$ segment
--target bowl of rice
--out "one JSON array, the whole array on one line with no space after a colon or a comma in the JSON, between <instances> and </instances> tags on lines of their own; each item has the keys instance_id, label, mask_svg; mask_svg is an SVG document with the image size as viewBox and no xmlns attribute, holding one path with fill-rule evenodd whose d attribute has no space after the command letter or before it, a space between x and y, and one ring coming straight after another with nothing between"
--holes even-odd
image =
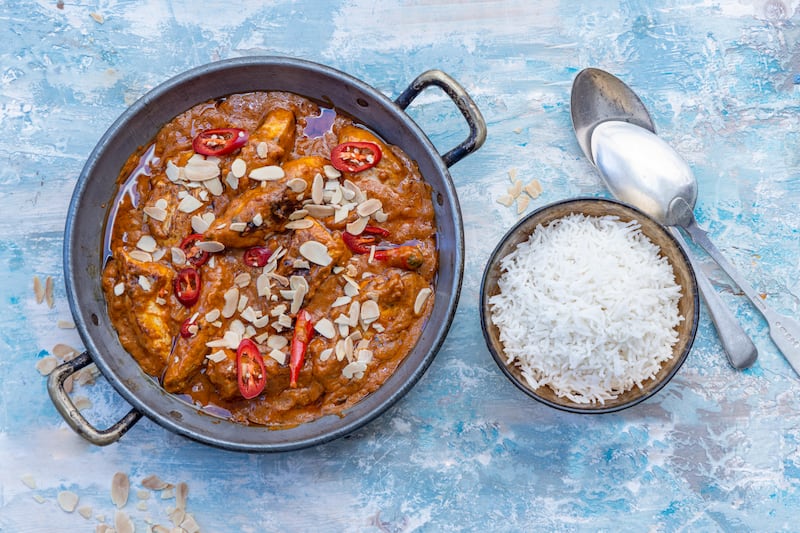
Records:
<instances>
[{"instance_id":1,"label":"bowl of rice","mask_svg":"<svg viewBox=\"0 0 800 533\"><path fill-rule=\"evenodd\" d=\"M684 251L665 227L630 205L613 200L597 198L579 198L546 205L521 219L499 242L486 265L481 286L481 323L487 345L500 370L521 390L538 401L558 409L579 413L606 413L621 410L648 399L668 383L684 363L695 338L699 315L699 298L694 272Z\"/></svg>"}]
</instances>

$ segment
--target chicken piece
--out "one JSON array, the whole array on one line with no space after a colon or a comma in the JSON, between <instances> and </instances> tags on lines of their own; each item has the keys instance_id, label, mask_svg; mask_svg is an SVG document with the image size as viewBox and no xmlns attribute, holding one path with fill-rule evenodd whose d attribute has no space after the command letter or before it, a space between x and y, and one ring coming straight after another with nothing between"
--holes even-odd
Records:
<instances>
[{"instance_id":1,"label":"chicken piece","mask_svg":"<svg viewBox=\"0 0 800 533\"><path fill-rule=\"evenodd\" d=\"M296 117L291 110L277 108L269 112L262 123L250 136L247 144L242 148L241 157L252 163L252 168L278 164L286 155L290 154L294 145L296 133ZM265 143L260 149L258 146Z\"/></svg>"},{"instance_id":2,"label":"chicken piece","mask_svg":"<svg viewBox=\"0 0 800 533\"><path fill-rule=\"evenodd\" d=\"M305 276L309 287L305 299L311 299L321 283L328 279L334 266L341 264L351 255L341 238L337 238L316 220L310 219L312 223L311 227L294 231L284 260L278 268L280 274L287 276L303 274L302 270L297 272L294 267L294 259L305 259L300 252L300 248L305 242L314 241L323 244L332 260L326 267L310 262L310 268Z\"/></svg>"},{"instance_id":3,"label":"chicken piece","mask_svg":"<svg viewBox=\"0 0 800 533\"><path fill-rule=\"evenodd\" d=\"M173 270L161 263L140 261L131 257L127 251L121 248L115 256L115 261L119 276L118 281L124 284L124 292L119 297L125 306L129 324L134 331L132 337L136 339L143 350L147 353L149 364L143 366L144 370L152 375L159 375L165 365L171 349L173 335L172 330L171 311L169 302L174 274Z\"/></svg>"},{"instance_id":4,"label":"chicken piece","mask_svg":"<svg viewBox=\"0 0 800 533\"><path fill-rule=\"evenodd\" d=\"M228 288L233 286L234 269L232 265L234 258L219 258L215 267L204 266L202 270L202 280L200 297L192 312L197 313L195 323L198 328L197 333L188 338L177 336L174 348L166 364L166 368L163 378L163 387L170 392L182 392L196 373L202 368L207 354L211 351L206 345L209 340L223 336L220 332L223 328L208 322L206 314L215 309L222 309L224 305L224 294ZM222 317L215 320L226 320Z\"/></svg>"},{"instance_id":5,"label":"chicken piece","mask_svg":"<svg viewBox=\"0 0 800 533\"><path fill-rule=\"evenodd\" d=\"M226 358L219 362L208 361L206 375L215 387L220 397L226 400L242 400L242 395L239 389L236 362L236 350L225 349ZM288 378L282 380L281 375L289 376L286 371L276 360L263 354L266 380L265 394L277 394L288 386Z\"/></svg>"},{"instance_id":6,"label":"chicken piece","mask_svg":"<svg viewBox=\"0 0 800 533\"><path fill-rule=\"evenodd\" d=\"M401 160L395 155L390 146L385 143L372 133L365 129L351 125L340 128L338 139L339 143L352 142L371 142L377 144L380 148L383 156L377 165L369 169L356 173L360 177L375 177L383 182L387 182L391 185L396 185L406 176L407 172Z\"/></svg>"},{"instance_id":7,"label":"chicken piece","mask_svg":"<svg viewBox=\"0 0 800 533\"><path fill-rule=\"evenodd\" d=\"M206 239L218 241L227 247L244 248L263 244L268 235L283 230L290 214L300 207L302 195L295 192L286 184L297 178L306 181L306 190L310 190L315 175L324 172L324 165L329 163L323 157L310 156L286 162L283 166L285 176L279 180L263 182L263 185L250 189L233 199L224 211L218 216L214 225L205 234ZM247 226L241 231L230 227L230 223L243 223ZM256 225L253 221L257 214L261 219L261 225Z\"/></svg>"}]
</instances>

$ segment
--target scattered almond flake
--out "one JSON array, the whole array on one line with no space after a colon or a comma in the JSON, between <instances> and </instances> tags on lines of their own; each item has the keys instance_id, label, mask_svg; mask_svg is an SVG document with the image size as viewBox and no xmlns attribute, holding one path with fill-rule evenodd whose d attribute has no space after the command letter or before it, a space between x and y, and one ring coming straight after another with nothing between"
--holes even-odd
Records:
<instances>
[{"instance_id":1,"label":"scattered almond flake","mask_svg":"<svg viewBox=\"0 0 800 533\"><path fill-rule=\"evenodd\" d=\"M51 355L44 357L37 361L35 366L36 368L42 376L47 376L58 366L59 362L57 358Z\"/></svg>"},{"instance_id":2,"label":"scattered almond flake","mask_svg":"<svg viewBox=\"0 0 800 533\"><path fill-rule=\"evenodd\" d=\"M189 195L189 192L184 190L182 190L178 192L177 196L179 200L184 198Z\"/></svg>"},{"instance_id":3,"label":"scattered almond flake","mask_svg":"<svg viewBox=\"0 0 800 533\"><path fill-rule=\"evenodd\" d=\"M314 324L314 329L319 333L325 337L329 339L335 337L336 333L334 325L330 320L326 318L322 318Z\"/></svg>"},{"instance_id":4,"label":"scattered almond flake","mask_svg":"<svg viewBox=\"0 0 800 533\"><path fill-rule=\"evenodd\" d=\"M157 262L161 260L164 256L166 254L166 250L163 248L159 248L152 254L153 260L153 261Z\"/></svg>"},{"instance_id":5,"label":"scattered almond flake","mask_svg":"<svg viewBox=\"0 0 800 533\"><path fill-rule=\"evenodd\" d=\"M365 324L369 324L377 320L380 316L380 310L378 304L373 300L367 300L361 304L360 320Z\"/></svg>"},{"instance_id":6,"label":"scattered almond flake","mask_svg":"<svg viewBox=\"0 0 800 533\"><path fill-rule=\"evenodd\" d=\"M206 358L211 361L215 363L219 363L227 359L226 353L222 349L214 352L207 355Z\"/></svg>"},{"instance_id":7,"label":"scattered almond flake","mask_svg":"<svg viewBox=\"0 0 800 533\"><path fill-rule=\"evenodd\" d=\"M345 338L348 334L349 336L350 328L349 324L337 324L339 331L339 335Z\"/></svg>"},{"instance_id":8,"label":"scattered almond flake","mask_svg":"<svg viewBox=\"0 0 800 533\"><path fill-rule=\"evenodd\" d=\"M285 226L286 229L290 229L294 230L299 229L306 229L310 228L315 224L311 218L302 218L304 219L295 220L288 222Z\"/></svg>"},{"instance_id":9,"label":"scattered almond flake","mask_svg":"<svg viewBox=\"0 0 800 533\"><path fill-rule=\"evenodd\" d=\"M294 290L280 290L279 292L282 298L286 299L287 300L292 300L295 296L296 291Z\"/></svg>"},{"instance_id":10,"label":"scattered almond flake","mask_svg":"<svg viewBox=\"0 0 800 533\"><path fill-rule=\"evenodd\" d=\"M120 510L115 511L114 523L115 533L135 533L135 527L131 519L128 514Z\"/></svg>"},{"instance_id":11,"label":"scattered almond flake","mask_svg":"<svg viewBox=\"0 0 800 533\"><path fill-rule=\"evenodd\" d=\"M35 489L36 487L36 482L32 474L23 474L20 479L29 489Z\"/></svg>"},{"instance_id":12,"label":"scattered almond flake","mask_svg":"<svg viewBox=\"0 0 800 533\"><path fill-rule=\"evenodd\" d=\"M170 250L172 263L179 266L186 264L186 259L185 252L181 249L177 247L172 247Z\"/></svg>"},{"instance_id":13,"label":"scattered almond flake","mask_svg":"<svg viewBox=\"0 0 800 533\"><path fill-rule=\"evenodd\" d=\"M324 181L322 175L316 174L314 177L312 182L311 197L313 203L318 205L323 203L324 197Z\"/></svg>"},{"instance_id":14,"label":"scattered almond flake","mask_svg":"<svg viewBox=\"0 0 800 533\"><path fill-rule=\"evenodd\" d=\"M280 350L284 348L288 345L288 340L286 337L279 335L270 335L267 340L266 344L270 349Z\"/></svg>"},{"instance_id":15,"label":"scattered almond flake","mask_svg":"<svg viewBox=\"0 0 800 533\"><path fill-rule=\"evenodd\" d=\"M370 250L368 256L368 262L371 263L374 261L375 251L376 253L376 248L373 244L371 247L370 245Z\"/></svg>"},{"instance_id":16,"label":"scattered almond flake","mask_svg":"<svg viewBox=\"0 0 800 533\"><path fill-rule=\"evenodd\" d=\"M208 222L199 215L194 215L191 219L191 226L195 233L199 233L201 234L208 230L209 226L210 226Z\"/></svg>"},{"instance_id":17,"label":"scattered almond flake","mask_svg":"<svg viewBox=\"0 0 800 533\"><path fill-rule=\"evenodd\" d=\"M368 349L359 349L357 355L357 361L368 364L373 360L373 351Z\"/></svg>"},{"instance_id":18,"label":"scattered almond flake","mask_svg":"<svg viewBox=\"0 0 800 533\"><path fill-rule=\"evenodd\" d=\"M219 309L212 309L206 313L204 317L207 322L213 322L217 320L221 314Z\"/></svg>"},{"instance_id":19,"label":"scattered almond flake","mask_svg":"<svg viewBox=\"0 0 800 533\"><path fill-rule=\"evenodd\" d=\"M323 266L328 266L332 261L332 257L328 254L328 250L326 246L318 241L310 240L300 245L299 250L300 254L312 263Z\"/></svg>"},{"instance_id":20,"label":"scattered almond flake","mask_svg":"<svg viewBox=\"0 0 800 533\"><path fill-rule=\"evenodd\" d=\"M73 403L76 408L80 411L88 409L92 407L92 403L87 397L83 396L78 396L73 399Z\"/></svg>"},{"instance_id":21,"label":"scattered almond flake","mask_svg":"<svg viewBox=\"0 0 800 533\"><path fill-rule=\"evenodd\" d=\"M369 219L368 217L359 217L356 221L351 222L346 225L346 231L353 235L359 235L363 232L366 227L368 223Z\"/></svg>"},{"instance_id":22,"label":"scattered almond flake","mask_svg":"<svg viewBox=\"0 0 800 533\"><path fill-rule=\"evenodd\" d=\"M345 296L339 296L331 305L332 309L333 308L345 305L351 302L352 298L349 296L343 295Z\"/></svg>"},{"instance_id":23,"label":"scattered almond flake","mask_svg":"<svg viewBox=\"0 0 800 533\"><path fill-rule=\"evenodd\" d=\"M163 481L156 475L152 475L148 476L141 481L141 485L146 488L152 490L159 491L167 488L171 486L170 484Z\"/></svg>"},{"instance_id":24,"label":"scattered almond flake","mask_svg":"<svg viewBox=\"0 0 800 533\"><path fill-rule=\"evenodd\" d=\"M223 251L225 247L223 244L217 241L210 240L208 241L199 241L195 244L198 249L211 253L215 253Z\"/></svg>"},{"instance_id":25,"label":"scattered almond flake","mask_svg":"<svg viewBox=\"0 0 800 533\"><path fill-rule=\"evenodd\" d=\"M183 168L183 177L190 182L204 182L220 176L220 169L217 162L210 160L197 160L192 157Z\"/></svg>"},{"instance_id":26,"label":"scattered almond flake","mask_svg":"<svg viewBox=\"0 0 800 533\"><path fill-rule=\"evenodd\" d=\"M298 258L294 260L292 265L294 269L299 270L309 269L311 264L307 261L303 259Z\"/></svg>"},{"instance_id":27,"label":"scattered almond flake","mask_svg":"<svg viewBox=\"0 0 800 533\"><path fill-rule=\"evenodd\" d=\"M324 173L327 178L332 179L337 179L341 177L341 172L337 169L331 165L326 164L323 168Z\"/></svg>"},{"instance_id":28,"label":"scattered almond flake","mask_svg":"<svg viewBox=\"0 0 800 533\"><path fill-rule=\"evenodd\" d=\"M185 213L191 213L202 207L203 203L192 195L187 195L179 202L178 207L178 211Z\"/></svg>"},{"instance_id":29,"label":"scattered almond flake","mask_svg":"<svg viewBox=\"0 0 800 533\"><path fill-rule=\"evenodd\" d=\"M321 361L327 361L333 353L333 349L329 348L327 348L321 351L319 357L320 362Z\"/></svg>"},{"instance_id":30,"label":"scattered almond flake","mask_svg":"<svg viewBox=\"0 0 800 533\"><path fill-rule=\"evenodd\" d=\"M267 157L269 153L269 148L267 143L263 141L259 142L256 146L256 154L257 154L259 158L263 159Z\"/></svg>"},{"instance_id":31,"label":"scattered almond flake","mask_svg":"<svg viewBox=\"0 0 800 533\"><path fill-rule=\"evenodd\" d=\"M170 486L164 489L161 493L161 499L170 499L174 497L175 496L174 492L174 488L171 484Z\"/></svg>"},{"instance_id":32,"label":"scattered almond flake","mask_svg":"<svg viewBox=\"0 0 800 533\"><path fill-rule=\"evenodd\" d=\"M53 280L51 276L47 276L45 280L45 300L49 308L53 309L54 305L54 294L53 296L54 289L54 285Z\"/></svg>"},{"instance_id":33,"label":"scattered almond flake","mask_svg":"<svg viewBox=\"0 0 800 533\"><path fill-rule=\"evenodd\" d=\"M257 213L253 218L251 222L254 226L259 227L263 224L263 218L261 214Z\"/></svg>"},{"instance_id":34,"label":"scattered almond flake","mask_svg":"<svg viewBox=\"0 0 800 533\"><path fill-rule=\"evenodd\" d=\"M131 258L141 262L153 262L152 254L136 249L138 250L133 250L128 254Z\"/></svg>"},{"instance_id":35,"label":"scattered almond flake","mask_svg":"<svg viewBox=\"0 0 800 533\"><path fill-rule=\"evenodd\" d=\"M75 323L73 322L74 321L61 319L57 321L57 327L60 329L74 329L75 327Z\"/></svg>"},{"instance_id":36,"label":"scattered almond flake","mask_svg":"<svg viewBox=\"0 0 800 533\"><path fill-rule=\"evenodd\" d=\"M520 180L516 180L511 187L509 187L507 191L509 195L516 199L522 191L523 187L523 182Z\"/></svg>"},{"instance_id":37,"label":"scattered almond flake","mask_svg":"<svg viewBox=\"0 0 800 533\"><path fill-rule=\"evenodd\" d=\"M343 184L344 194L347 199L355 201L356 203L360 203L367 199L366 197L359 187L349 179L346 179ZM352 198L349 198L350 194L348 193L352 193Z\"/></svg>"},{"instance_id":38,"label":"scattered almond flake","mask_svg":"<svg viewBox=\"0 0 800 533\"><path fill-rule=\"evenodd\" d=\"M185 510L188 496L189 489L187 483L183 482L179 482L176 488L176 508L178 509Z\"/></svg>"},{"instance_id":39,"label":"scattered almond flake","mask_svg":"<svg viewBox=\"0 0 800 533\"><path fill-rule=\"evenodd\" d=\"M227 290L224 294L224 305L221 313L224 318L228 318L232 317L236 310L238 304L239 298L239 292L238 288L234 287Z\"/></svg>"},{"instance_id":40,"label":"scattered almond flake","mask_svg":"<svg viewBox=\"0 0 800 533\"><path fill-rule=\"evenodd\" d=\"M85 519L89 520L92 516L93 511L91 506L83 506L77 509L77 510L80 515Z\"/></svg>"},{"instance_id":41,"label":"scattered almond flake","mask_svg":"<svg viewBox=\"0 0 800 533\"><path fill-rule=\"evenodd\" d=\"M282 314L278 316L278 324L279 324L284 327L288 328L292 326L292 320L290 316L285 314Z\"/></svg>"},{"instance_id":42,"label":"scattered almond flake","mask_svg":"<svg viewBox=\"0 0 800 533\"><path fill-rule=\"evenodd\" d=\"M307 182L300 178L293 178L288 180L286 184L289 189L296 193L303 192L307 187Z\"/></svg>"},{"instance_id":43,"label":"scattered almond flake","mask_svg":"<svg viewBox=\"0 0 800 533\"><path fill-rule=\"evenodd\" d=\"M510 207L514 202L514 197L508 194L503 194L497 198L497 202L506 207Z\"/></svg>"},{"instance_id":44,"label":"scattered almond flake","mask_svg":"<svg viewBox=\"0 0 800 533\"><path fill-rule=\"evenodd\" d=\"M141 288L145 291L150 291L152 285L149 279L145 276L141 274L138 278L138 283Z\"/></svg>"},{"instance_id":45,"label":"scattered almond flake","mask_svg":"<svg viewBox=\"0 0 800 533\"><path fill-rule=\"evenodd\" d=\"M94 12L92 12L91 14L90 12L90 17L95 20L96 23L103 24L104 22L104 16L98 13Z\"/></svg>"},{"instance_id":46,"label":"scattered almond flake","mask_svg":"<svg viewBox=\"0 0 800 533\"><path fill-rule=\"evenodd\" d=\"M180 168L175 165L172 161L167 161L165 172L168 179L173 182L178 182L181 178L181 172Z\"/></svg>"},{"instance_id":47,"label":"scattered almond flake","mask_svg":"<svg viewBox=\"0 0 800 533\"><path fill-rule=\"evenodd\" d=\"M152 526L152 533L172 533L172 529L165 526L160 525L156 525Z\"/></svg>"},{"instance_id":48,"label":"scattered almond flake","mask_svg":"<svg viewBox=\"0 0 800 533\"><path fill-rule=\"evenodd\" d=\"M148 206L143 208L143 212L148 216L153 219L157 221L162 222L167 218L167 213L165 209L155 206Z\"/></svg>"},{"instance_id":49,"label":"scattered almond flake","mask_svg":"<svg viewBox=\"0 0 800 533\"><path fill-rule=\"evenodd\" d=\"M275 181L284 178L285 174L284 170L279 166L272 165L258 168L250 170L249 177L257 181Z\"/></svg>"},{"instance_id":50,"label":"scattered almond flake","mask_svg":"<svg viewBox=\"0 0 800 533\"><path fill-rule=\"evenodd\" d=\"M334 224L338 224L346 220L349 214L348 210L344 208L340 208L335 210L334 217Z\"/></svg>"},{"instance_id":51,"label":"scattered almond flake","mask_svg":"<svg viewBox=\"0 0 800 533\"><path fill-rule=\"evenodd\" d=\"M245 222L231 222L229 225L229 229L232 231L240 232L244 232L247 228L247 223Z\"/></svg>"},{"instance_id":52,"label":"scattered almond flake","mask_svg":"<svg viewBox=\"0 0 800 533\"><path fill-rule=\"evenodd\" d=\"M508 176L512 184L516 184L517 180L517 172L518 172L516 168L511 168L508 172Z\"/></svg>"},{"instance_id":53,"label":"scattered almond flake","mask_svg":"<svg viewBox=\"0 0 800 533\"><path fill-rule=\"evenodd\" d=\"M54 345L51 351L53 355L59 358L59 359L66 360L73 357L77 354L78 350L66 344L60 343Z\"/></svg>"},{"instance_id":54,"label":"scattered almond flake","mask_svg":"<svg viewBox=\"0 0 800 533\"><path fill-rule=\"evenodd\" d=\"M231 172L232 173L228 173L225 179L226 184L233 190L238 190L239 178L237 177Z\"/></svg>"},{"instance_id":55,"label":"scattered almond flake","mask_svg":"<svg viewBox=\"0 0 800 533\"><path fill-rule=\"evenodd\" d=\"M385 331L385 330L384 326L379 323L376 322L371 325L376 332L381 333Z\"/></svg>"},{"instance_id":56,"label":"scattered almond flake","mask_svg":"<svg viewBox=\"0 0 800 533\"><path fill-rule=\"evenodd\" d=\"M334 266L332 270L334 274L338 274L337 275L344 271L344 267L340 266Z\"/></svg>"},{"instance_id":57,"label":"scattered almond flake","mask_svg":"<svg viewBox=\"0 0 800 533\"><path fill-rule=\"evenodd\" d=\"M57 496L57 501L60 507L66 512L70 513L74 511L78 503L79 499L78 495L71 491L60 491Z\"/></svg>"},{"instance_id":58,"label":"scattered almond flake","mask_svg":"<svg viewBox=\"0 0 800 533\"><path fill-rule=\"evenodd\" d=\"M304 207L307 212L307 214L315 218L320 219L326 218L333 215L335 211L335 207L328 205L323 205L309 204Z\"/></svg>"},{"instance_id":59,"label":"scattered almond flake","mask_svg":"<svg viewBox=\"0 0 800 533\"><path fill-rule=\"evenodd\" d=\"M359 204L356 210L359 216L364 217L368 217L382 208L382 202L378 199L372 198L364 201Z\"/></svg>"},{"instance_id":60,"label":"scattered almond flake","mask_svg":"<svg viewBox=\"0 0 800 533\"><path fill-rule=\"evenodd\" d=\"M428 287L420 289L416 297L414 305L414 314L418 316L420 315L428 298L432 293L432 289Z\"/></svg>"},{"instance_id":61,"label":"scattered almond flake","mask_svg":"<svg viewBox=\"0 0 800 533\"><path fill-rule=\"evenodd\" d=\"M530 197L521 195L517 199L517 214L521 214L526 210L528 206L530 201Z\"/></svg>"},{"instance_id":62,"label":"scattered almond flake","mask_svg":"<svg viewBox=\"0 0 800 533\"><path fill-rule=\"evenodd\" d=\"M43 303L45 296L44 288L39 277L34 275L33 280L33 285L35 298L37 304Z\"/></svg>"},{"instance_id":63,"label":"scattered almond flake","mask_svg":"<svg viewBox=\"0 0 800 533\"><path fill-rule=\"evenodd\" d=\"M168 203L166 199L164 198L161 198L157 199L154 205L155 207L159 209L164 210L168 207Z\"/></svg>"},{"instance_id":64,"label":"scattered almond flake","mask_svg":"<svg viewBox=\"0 0 800 533\"><path fill-rule=\"evenodd\" d=\"M241 294L238 301L237 306L237 311L242 312L246 306L248 301L248 297L244 294Z\"/></svg>"},{"instance_id":65,"label":"scattered almond flake","mask_svg":"<svg viewBox=\"0 0 800 533\"><path fill-rule=\"evenodd\" d=\"M351 298L357 296L359 293L360 288L357 284L347 283L344 287L344 291L345 295L351 297Z\"/></svg>"},{"instance_id":66,"label":"scattered almond flake","mask_svg":"<svg viewBox=\"0 0 800 533\"><path fill-rule=\"evenodd\" d=\"M137 248L146 252L153 253L157 248L157 243L153 237L149 235L142 235L136 244Z\"/></svg>"},{"instance_id":67,"label":"scattered almond flake","mask_svg":"<svg viewBox=\"0 0 800 533\"><path fill-rule=\"evenodd\" d=\"M372 215L376 222L381 223L386 222L387 219L388 221L388 216L384 211L380 210L378 210Z\"/></svg>"},{"instance_id":68,"label":"scattered almond flake","mask_svg":"<svg viewBox=\"0 0 800 533\"><path fill-rule=\"evenodd\" d=\"M255 315L255 310L251 306L247 306L240 314L242 319L252 323L259 318Z\"/></svg>"},{"instance_id":69,"label":"scattered almond flake","mask_svg":"<svg viewBox=\"0 0 800 533\"><path fill-rule=\"evenodd\" d=\"M208 191L214 196L218 196L222 195L224 191L222 183L218 177L212 178L214 179L204 181L203 183Z\"/></svg>"},{"instance_id":70,"label":"scattered almond flake","mask_svg":"<svg viewBox=\"0 0 800 533\"><path fill-rule=\"evenodd\" d=\"M536 199L543 191L542 184L536 179L531 180L524 188L525 192L533 199Z\"/></svg>"},{"instance_id":71,"label":"scattered almond flake","mask_svg":"<svg viewBox=\"0 0 800 533\"><path fill-rule=\"evenodd\" d=\"M34 493L33 498L37 503L41 504L47 501L47 500L40 495L39 494L35 494Z\"/></svg>"},{"instance_id":72,"label":"scattered almond flake","mask_svg":"<svg viewBox=\"0 0 800 533\"><path fill-rule=\"evenodd\" d=\"M247 272L241 272L235 276L233 280L234 284L241 288L245 287L249 285L251 281L251 274Z\"/></svg>"},{"instance_id":73,"label":"scattered almond flake","mask_svg":"<svg viewBox=\"0 0 800 533\"><path fill-rule=\"evenodd\" d=\"M362 362L358 361L354 361L345 366L342 370L342 374L345 378L350 379L355 378L353 377L360 378L359 374L363 374L366 369L366 364Z\"/></svg>"},{"instance_id":74,"label":"scattered almond flake","mask_svg":"<svg viewBox=\"0 0 800 533\"><path fill-rule=\"evenodd\" d=\"M130 482L127 474L120 472L116 472L112 478L111 493L111 497L112 501L119 510L126 504L128 498Z\"/></svg>"},{"instance_id":75,"label":"scattered almond flake","mask_svg":"<svg viewBox=\"0 0 800 533\"><path fill-rule=\"evenodd\" d=\"M229 330L239 335L243 335L245 331L245 327L243 323L238 319L234 319L229 326Z\"/></svg>"},{"instance_id":76,"label":"scattered almond flake","mask_svg":"<svg viewBox=\"0 0 800 533\"><path fill-rule=\"evenodd\" d=\"M266 354L280 364L283 365L286 361L286 354L278 349L272 349Z\"/></svg>"},{"instance_id":77,"label":"scattered almond flake","mask_svg":"<svg viewBox=\"0 0 800 533\"><path fill-rule=\"evenodd\" d=\"M186 514L185 519L180 522L179 527L187 533L197 533L201 530L199 526L191 514Z\"/></svg>"},{"instance_id":78,"label":"scattered almond flake","mask_svg":"<svg viewBox=\"0 0 800 533\"><path fill-rule=\"evenodd\" d=\"M230 170L232 175L236 178L241 178L245 176L246 172L246 163L242 158L237 157L231 165Z\"/></svg>"},{"instance_id":79,"label":"scattered almond flake","mask_svg":"<svg viewBox=\"0 0 800 533\"><path fill-rule=\"evenodd\" d=\"M178 526L180 522L184 519L186 514L184 509L179 508L175 507L168 515L171 522L176 526ZM177 530L180 531L180 529Z\"/></svg>"},{"instance_id":80,"label":"scattered almond flake","mask_svg":"<svg viewBox=\"0 0 800 533\"><path fill-rule=\"evenodd\" d=\"M256 279L256 283L257 295L261 297L268 295L270 293L270 289L269 276L266 274L260 274Z\"/></svg>"}]
</instances>

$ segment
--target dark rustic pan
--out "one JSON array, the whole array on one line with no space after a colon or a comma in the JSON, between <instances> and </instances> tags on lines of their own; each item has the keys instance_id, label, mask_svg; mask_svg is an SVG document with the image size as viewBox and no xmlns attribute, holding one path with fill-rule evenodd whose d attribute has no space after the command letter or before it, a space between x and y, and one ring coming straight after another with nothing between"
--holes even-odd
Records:
<instances>
[{"instance_id":1,"label":"dark rustic pan","mask_svg":"<svg viewBox=\"0 0 800 533\"><path fill-rule=\"evenodd\" d=\"M56 408L75 431L98 446L115 442L143 415L172 431L204 443L232 450L263 452L292 450L323 443L350 433L380 415L411 389L429 366L445 338L455 312L462 280L464 246L462 220L456 192L447 168L480 147L486 137L486 124L471 98L451 77L439 71L423 72L394 102L364 82L331 68L302 60L273 57L252 57L222 61L188 71L168 81L146 94L122 115L103 136L89 158L77 182L66 221L64 255L65 280L70 307L87 352L57 368L49 378L48 389ZM128 156L150 141L164 124L193 105L228 94L264 90L289 91L335 107L367 125L389 143L399 145L417 163L424 178L432 186L438 231L440 262L433 313L414 349L383 386L340 416L328 416L290 429L272 430L263 427L242 425L211 415L164 391L157 381L146 375L120 344L107 315L101 284L103 249L102 229L116 192L116 178ZM73 405L63 387L64 380L75 371L93 362L116 389L134 408L112 427L100 431L89 424ZM458 107L469 125L469 138L442 156L404 110L426 87L438 85Z\"/></svg>"}]
</instances>

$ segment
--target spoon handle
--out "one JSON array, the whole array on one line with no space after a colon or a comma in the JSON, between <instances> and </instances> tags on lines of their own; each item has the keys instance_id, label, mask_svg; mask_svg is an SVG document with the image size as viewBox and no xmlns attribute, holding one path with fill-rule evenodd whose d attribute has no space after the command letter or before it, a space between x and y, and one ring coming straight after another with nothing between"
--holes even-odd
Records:
<instances>
[{"instance_id":1,"label":"spoon handle","mask_svg":"<svg viewBox=\"0 0 800 533\"><path fill-rule=\"evenodd\" d=\"M768 324L771 338L798 375L800 375L800 322L792 318L779 314L769 307L753 288L727 260L709 238L707 232L697 225L693 217L691 222L683 226L695 242L706 250L709 254L726 273L741 289L753 305L764 317Z\"/></svg>"},{"instance_id":2,"label":"spoon handle","mask_svg":"<svg viewBox=\"0 0 800 533\"><path fill-rule=\"evenodd\" d=\"M712 321L716 328L720 342L732 366L738 369L749 367L756 361L758 353L756 347L731 311L723 302L707 277L701 269L683 237L677 227L671 226L670 230L687 255L693 268L697 282Z\"/></svg>"}]
</instances>

